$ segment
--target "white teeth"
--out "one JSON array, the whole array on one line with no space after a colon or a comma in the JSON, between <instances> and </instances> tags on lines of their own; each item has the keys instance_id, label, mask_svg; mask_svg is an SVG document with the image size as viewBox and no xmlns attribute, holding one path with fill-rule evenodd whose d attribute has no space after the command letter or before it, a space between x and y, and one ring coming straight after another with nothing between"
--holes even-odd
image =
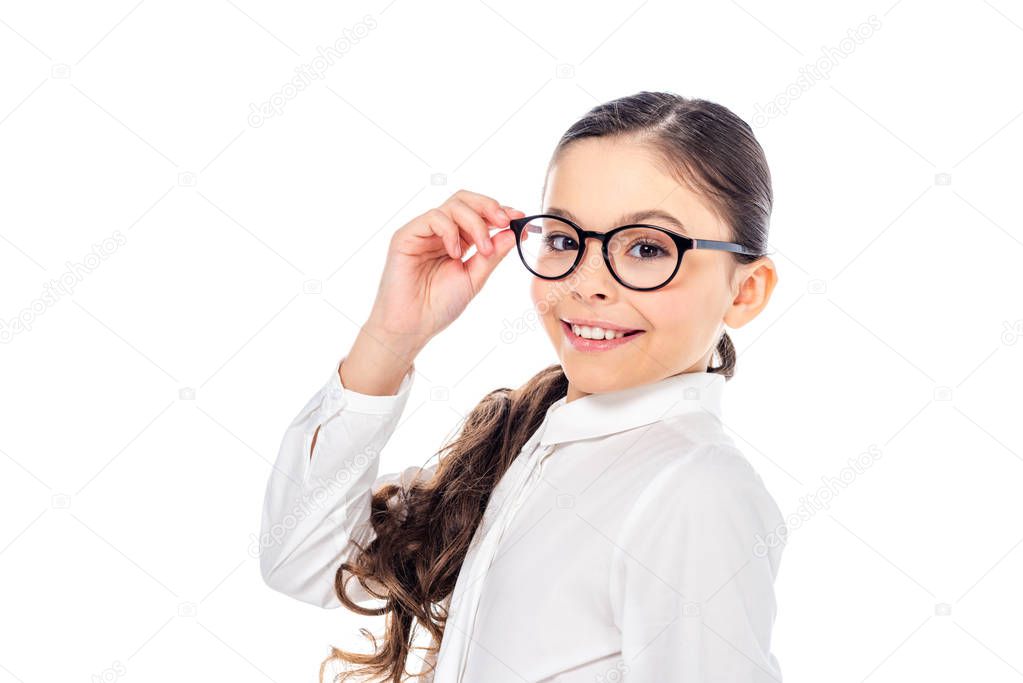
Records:
<instances>
[{"instance_id":1,"label":"white teeth","mask_svg":"<svg viewBox=\"0 0 1023 683\"><path fill-rule=\"evenodd\" d=\"M574 334L584 338L609 340L622 337L626 333L618 331L608 330L598 327L581 326L573 324L571 328Z\"/></svg>"}]
</instances>

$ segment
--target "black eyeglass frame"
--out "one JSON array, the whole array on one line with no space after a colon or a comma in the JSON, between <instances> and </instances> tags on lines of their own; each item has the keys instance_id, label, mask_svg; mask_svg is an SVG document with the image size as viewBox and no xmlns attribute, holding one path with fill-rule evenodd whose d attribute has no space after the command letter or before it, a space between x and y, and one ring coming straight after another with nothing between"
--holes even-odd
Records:
<instances>
[{"instance_id":1,"label":"black eyeglass frame","mask_svg":"<svg viewBox=\"0 0 1023 683\"><path fill-rule=\"evenodd\" d=\"M660 226L648 224L630 224L617 227L603 233L585 230L570 220L560 215L538 214L510 220L509 227L513 230L520 259L530 273L544 280L559 280L569 276L575 271L582 259L585 252L586 239L595 238L601 242L601 252L606 266L615 280L623 286L636 291L651 291L665 286L675 277L681 265L685 252L691 249L705 249L726 251L751 256L761 256L744 246L733 242L692 238L680 235ZM611 263L607 248L608 241L621 231L636 227L653 229L665 234L673 241L677 248L678 255L676 264L670 275L661 284L651 287L636 287L628 284L619 277ZM538 218L553 218L565 223L574 229L579 237L578 242L580 246L575 260L565 274L558 276L546 276L535 272L529 265L522 251L521 244L521 235L526 225Z\"/></svg>"}]
</instances>

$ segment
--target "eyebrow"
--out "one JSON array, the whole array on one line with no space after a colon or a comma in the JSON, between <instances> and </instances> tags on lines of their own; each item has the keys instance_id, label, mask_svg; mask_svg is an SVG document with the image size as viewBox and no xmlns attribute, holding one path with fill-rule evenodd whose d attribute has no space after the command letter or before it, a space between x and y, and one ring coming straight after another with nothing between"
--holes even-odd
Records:
<instances>
[{"instance_id":1,"label":"eyebrow","mask_svg":"<svg viewBox=\"0 0 1023 683\"><path fill-rule=\"evenodd\" d=\"M645 209L624 214L618 218L616 225L625 225L645 222L652 219L658 223L665 224L685 236L689 236L687 229L682 222L668 212L657 209ZM556 207L549 207L545 213L562 217L578 224L582 222L568 210Z\"/></svg>"}]
</instances>

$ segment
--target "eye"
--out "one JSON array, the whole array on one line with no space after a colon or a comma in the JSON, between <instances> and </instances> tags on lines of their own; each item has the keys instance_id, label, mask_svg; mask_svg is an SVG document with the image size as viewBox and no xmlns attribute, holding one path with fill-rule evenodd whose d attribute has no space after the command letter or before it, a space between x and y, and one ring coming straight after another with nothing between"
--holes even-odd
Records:
<instances>
[{"instance_id":1,"label":"eye","mask_svg":"<svg viewBox=\"0 0 1023 683\"><path fill-rule=\"evenodd\" d=\"M567 251L577 249L574 239L567 235L554 233L544 235L544 244L553 251Z\"/></svg>"},{"instance_id":2,"label":"eye","mask_svg":"<svg viewBox=\"0 0 1023 683\"><path fill-rule=\"evenodd\" d=\"M628 251L629 255L643 260L647 260L664 256L668 253L663 247L653 241L645 240L638 240L630 246ZM640 255L631 253L636 247L640 248Z\"/></svg>"}]
</instances>

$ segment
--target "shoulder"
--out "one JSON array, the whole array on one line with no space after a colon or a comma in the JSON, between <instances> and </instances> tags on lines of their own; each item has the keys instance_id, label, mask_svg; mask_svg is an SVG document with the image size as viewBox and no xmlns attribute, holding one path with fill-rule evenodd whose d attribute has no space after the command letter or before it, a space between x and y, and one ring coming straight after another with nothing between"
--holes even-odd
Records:
<instances>
[{"instance_id":1,"label":"shoulder","mask_svg":"<svg viewBox=\"0 0 1023 683\"><path fill-rule=\"evenodd\" d=\"M669 491L676 495L681 492L709 495L726 493L740 487L747 487L759 483L759 476L741 450L728 441L721 440L702 443L692 448L676 450L657 472L653 473L643 492L644 496L656 496Z\"/></svg>"},{"instance_id":2,"label":"shoulder","mask_svg":"<svg viewBox=\"0 0 1023 683\"><path fill-rule=\"evenodd\" d=\"M622 527L623 541L628 542L629 537L642 536L643 530L657 529L695 532L694 528L726 528L746 534L766 533L784 523L781 512L758 473L741 450L728 440L702 444L694 449L688 449L665 462L663 467L653 473L628 510Z\"/></svg>"},{"instance_id":3,"label":"shoulder","mask_svg":"<svg viewBox=\"0 0 1023 683\"><path fill-rule=\"evenodd\" d=\"M640 437L644 447L661 453L671 459L688 452L704 449L717 444L724 446L733 444L730 437L725 433L721 421L707 411L691 411L663 419L639 429ZM732 446L732 450L739 450Z\"/></svg>"},{"instance_id":4,"label":"shoulder","mask_svg":"<svg viewBox=\"0 0 1023 683\"><path fill-rule=\"evenodd\" d=\"M727 587L726 592L751 596L769 596L768 588L777 574L784 543L771 540L786 537L782 515L751 463L737 447L726 442L715 442L678 455L652 476L626 513L612 555L609 590L616 615L625 615L629 602L641 601L647 611L662 603L670 606L677 596L714 596Z\"/></svg>"}]
</instances>

